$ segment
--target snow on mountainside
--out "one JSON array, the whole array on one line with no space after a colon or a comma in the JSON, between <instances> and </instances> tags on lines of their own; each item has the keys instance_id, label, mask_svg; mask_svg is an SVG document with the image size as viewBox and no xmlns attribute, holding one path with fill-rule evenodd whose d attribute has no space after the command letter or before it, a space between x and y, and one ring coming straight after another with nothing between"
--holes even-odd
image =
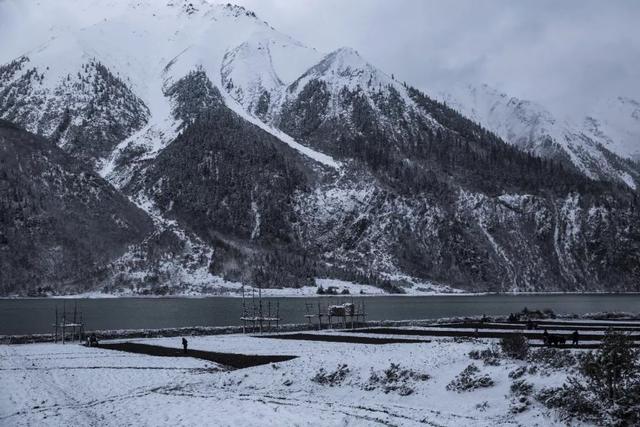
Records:
<instances>
[{"instance_id":1,"label":"snow on mountainside","mask_svg":"<svg viewBox=\"0 0 640 427\"><path fill-rule=\"evenodd\" d=\"M458 87L440 95L441 99L450 106L495 133L507 142L540 156L567 160L588 177L595 179L607 179L624 183L635 189L640 182L640 168L623 159L631 155L633 146L632 137L621 138L611 130L616 128L608 121L601 123L595 119L586 122L592 126L590 128L558 118L542 106L533 102L508 96L487 85L474 86L468 85ZM640 147L640 141L636 140L635 147ZM612 117L617 117L615 113L610 113Z\"/></svg>"},{"instance_id":2,"label":"snow on mountainside","mask_svg":"<svg viewBox=\"0 0 640 427\"><path fill-rule=\"evenodd\" d=\"M305 104L315 103L314 112L316 122L334 119L350 122L355 108L354 104L362 100L374 111L381 125L390 131L398 125L398 121L415 125L418 120L428 121L430 127L438 127L437 123L423 111L419 111L404 85L366 61L353 48L343 47L323 56L311 49L295 43L288 51L294 64L307 67L295 69L299 74L292 80L293 72L285 79L275 65L278 61L278 50L270 46L275 43L261 37L240 46L225 57L222 72L223 85L230 95L252 114L277 127L287 130L291 127L288 121L293 110L305 108ZM296 120L294 128L306 125ZM308 114L306 118L298 118L305 122L310 122ZM394 110L387 109L392 102Z\"/></svg>"},{"instance_id":3,"label":"snow on mountainside","mask_svg":"<svg viewBox=\"0 0 640 427\"><path fill-rule=\"evenodd\" d=\"M289 84L322 58L322 54L274 31L256 32L245 42L228 52L225 56L222 64L221 75L224 88L231 96L249 111L261 117L267 112L262 110L270 105L272 95L276 96L285 86Z\"/></svg>"},{"instance_id":4,"label":"snow on mountainside","mask_svg":"<svg viewBox=\"0 0 640 427\"><path fill-rule=\"evenodd\" d=\"M392 87L400 91L402 86L385 73L364 60L356 50L344 46L328 54L318 63L308 70L289 87L290 95L295 96L300 93L309 81L316 79L326 82L329 93L336 93L345 89L353 91L359 88L364 89L367 93L386 92ZM408 95L405 100L410 103Z\"/></svg>"},{"instance_id":5,"label":"snow on mountainside","mask_svg":"<svg viewBox=\"0 0 640 427\"><path fill-rule=\"evenodd\" d=\"M241 7L230 5L213 5L204 1L175 1L166 3L153 1L88 2L65 0L61 6L92 10L87 16L102 15L106 17L66 33L52 35L52 40L26 54L18 61L27 63L16 71L15 67L0 74L0 90L9 94L22 91L34 92L38 99L25 105L0 105L0 116L25 125L30 130L50 137L61 125L62 112L68 103L80 109L90 109L96 104L112 110L124 103L120 99L105 98L100 91L84 95L82 82L94 80L93 75L85 76L83 70L89 64L98 63L122 82L129 92L137 96L137 111L114 112L121 117L131 117L135 121L110 142L109 150L87 153L88 159L101 166L102 176L109 176L117 185L122 185L123 173L114 172L122 162L118 158L135 156L138 161L152 158L175 137L182 122L173 116L172 100L166 94L167 87L190 72L202 67L215 86L221 88L221 70L225 56L254 40L259 40L270 50L269 61L281 77L273 76L274 80L291 79L306 69L319 55L278 32ZM52 105L59 110L39 113L41 105ZM66 93L65 86L80 87L75 95ZM86 119L71 112L72 123ZM267 69L256 69L257 74L267 77ZM299 51L303 58L297 60ZM17 80L22 84L15 88ZM59 145L67 145L63 139Z\"/></svg>"},{"instance_id":6,"label":"snow on mountainside","mask_svg":"<svg viewBox=\"0 0 640 427\"><path fill-rule=\"evenodd\" d=\"M326 55L322 60L307 71L288 87L282 103L295 102L310 83L324 83L323 90L330 94L325 111L325 116L332 117L344 117L350 113L344 109L344 93L362 94L369 104L383 121L392 119L386 111L382 111L382 104L378 101L396 98L401 105L402 113L407 121L410 121L409 112L417 110L415 104L410 97L406 88L391 77L363 59L358 52L351 48L341 48ZM386 122L382 125L394 126L398 124Z\"/></svg>"},{"instance_id":7,"label":"snow on mountainside","mask_svg":"<svg viewBox=\"0 0 640 427\"><path fill-rule=\"evenodd\" d=\"M592 107L584 121L584 125L586 132L595 139L599 141L611 151L622 157L627 157L640 162L640 102L629 98L618 97L604 100Z\"/></svg>"}]
</instances>

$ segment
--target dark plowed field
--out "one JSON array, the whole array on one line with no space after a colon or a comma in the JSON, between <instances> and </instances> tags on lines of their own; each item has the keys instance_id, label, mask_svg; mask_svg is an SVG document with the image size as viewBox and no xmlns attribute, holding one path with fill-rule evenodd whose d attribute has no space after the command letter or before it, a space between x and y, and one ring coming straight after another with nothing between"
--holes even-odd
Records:
<instances>
[{"instance_id":1,"label":"dark plowed field","mask_svg":"<svg viewBox=\"0 0 640 427\"><path fill-rule=\"evenodd\" d=\"M99 348L104 349L108 349L155 356L168 357L192 357L210 361L236 369L240 369L272 363L282 362L294 359L298 356L276 355L247 355L241 354L212 352L189 349L186 354L180 349L157 346L137 343L126 342L124 343L115 343L101 344Z\"/></svg>"},{"instance_id":2,"label":"dark plowed field","mask_svg":"<svg viewBox=\"0 0 640 427\"><path fill-rule=\"evenodd\" d=\"M295 333L297 334L290 334L268 335L258 336L261 338L313 341L326 342L348 343L355 344L372 344L376 345L389 344L396 344L400 343L405 344L428 343L428 340L405 339L399 338L386 338L364 337L341 335L335 335L329 334L325 335L315 334ZM362 332L360 331L353 330L349 332Z\"/></svg>"}]
</instances>

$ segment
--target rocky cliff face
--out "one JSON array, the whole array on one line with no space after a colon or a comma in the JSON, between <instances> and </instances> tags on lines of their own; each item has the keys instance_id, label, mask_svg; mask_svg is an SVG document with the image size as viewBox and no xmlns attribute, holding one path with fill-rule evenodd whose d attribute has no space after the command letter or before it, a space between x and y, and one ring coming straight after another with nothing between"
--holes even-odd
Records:
<instances>
[{"instance_id":1,"label":"rocky cliff face","mask_svg":"<svg viewBox=\"0 0 640 427\"><path fill-rule=\"evenodd\" d=\"M82 274L103 265L90 282L92 288L133 293L211 292L240 283L270 287L301 287L327 277L377 285L391 292L441 291L453 288L478 291L637 290L640 285L640 222L633 164L600 145L577 139L545 140L547 125L527 140L493 129L470 113L483 127L440 102L382 72L348 47L323 55L274 30L246 9L195 2L135 2L103 21L66 35L0 69L0 116L22 124L62 148L65 164L88 164L114 185L117 191L92 174L122 209L99 229L87 228L84 234L110 243L102 258L90 251L51 259L47 268L23 268L16 258L34 262L30 252L48 251L51 245L82 247L85 237L68 240L62 232L24 248L8 237L16 255L10 260L14 286L2 292L25 291L50 280L59 289L78 291L85 289L58 271L68 271L66 261L85 267ZM82 208L66 203L59 212L101 219L102 196ZM4 188L35 188L20 199L34 205L48 184L43 178L37 184L9 183ZM66 194L74 181L64 182L57 191ZM26 222L39 215L32 210L23 214ZM122 223L132 229L121 235ZM145 212L131 207L125 196ZM111 229L110 240L101 235Z\"/></svg>"}]
</instances>

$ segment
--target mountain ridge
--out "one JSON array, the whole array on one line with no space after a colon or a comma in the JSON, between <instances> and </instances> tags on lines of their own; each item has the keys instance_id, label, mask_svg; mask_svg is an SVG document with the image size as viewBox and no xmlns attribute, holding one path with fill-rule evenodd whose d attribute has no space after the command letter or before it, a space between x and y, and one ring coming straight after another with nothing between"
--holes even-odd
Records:
<instances>
[{"instance_id":1,"label":"mountain ridge","mask_svg":"<svg viewBox=\"0 0 640 427\"><path fill-rule=\"evenodd\" d=\"M43 105L53 105L42 127L30 129L56 142L79 162L87 163L145 212L154 227L108 265L96 288L115 293L211 292L244 284L271 288L313 286L315 278L333 278L376 285L390 292L438 291L455 288L476 291L637 290L640 264L637 194L621 179L595 181L564 157L538 156L504 142L490 127L477 124L442 103L382 72L348 47L324 55L278 32L246 9L192 2L169 3L122 1L101 20L64 36L78 42L36 52L36 68L22 69L10 64L0 69L0 93L16 94L10 107L0 99L0 115L29 126L31 116ZM81 134L71 146L61 137L72 122L81 128L86 110L106 120L93 120L104 149L93 151L90 134ZM61 108L69 98L78 109ZM67 97L64 87L78 88ZM41 97L28 96L41 89Z\"/></svg>"},{"instance_id":2,"label":"mountain ridge","mask_svg":"<svg viewBox=\"0 0 640 427\"><path fill-rule=\"evenodd\" d=\"M440 93L439 98L461 112L515 146L543 157L555 158L573 166L590 178L603 180L611 180L621 182L635 189L640 181L640 167L633 161L631 155L623 156L627 152L603 133L598 134L599 121L587 118L584 126L567 119L559 119L542 106L531 101L508 96L487 85L465 85L447 93Z\"/></svg>"}]
</instances>

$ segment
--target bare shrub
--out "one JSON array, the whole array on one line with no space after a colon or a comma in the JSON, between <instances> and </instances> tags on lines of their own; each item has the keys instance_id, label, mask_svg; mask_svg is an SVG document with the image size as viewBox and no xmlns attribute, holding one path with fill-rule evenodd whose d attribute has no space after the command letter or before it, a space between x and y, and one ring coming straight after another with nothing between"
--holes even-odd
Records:
<instances>
[{"instance_id":1,"label":"bare shrub","mask_svg":"<svg viewBox=\"0 0 640 427\"><path fill-rule=\"evenodd\" d=\"M341 385L347 376L349 374L350 370L346 364L339 365L334 372L328 373L324 368L320 368L316 374L311 379L312 381L322 385L334 386Z\"/></svg>"},{"instance_id":2,"label":"bare shrub","mask_svg":"<svg viewBox=\"0 0 640 427\"><path fill-rule=\"evenodd\" d=\"M459 392L469 391L481 388L490 387L494 385L494 381L487 375L479 375L480 369L473 363L469 365L447 385L447 390Z\"/></svg>"},{"instance_id":3,"label":"bare shrub","mask_svg":"<svg viewBox=\"0 0 640 427\"><path fill-rule=\"evenodd\" d=\"M500 340L500 346L504 354L510 357L517 359L524 360L527 356L529 352L529 346L528 342L526 338L523 334L515 334L504 337Z\"/></svg>"},{"instance_id":4,"label":"bare shrub","mask_svg":"<svg viewBox=\"0 0 640 427\"><path fill-rule=\"evenodd\" d=\"M572 367L576 365L577 361L576 357L568 350L563 350L544 347L546 348L540 348L533 351L529 354L528 361L531 362L541 364L541 365L555 369L562 369Z\"/></svg>"},{"instance_id":5,"label":"bare shrub","mask_svg":"<svg viewBox=\"0 0 640 427\"><path fill-rule=\"evenodd\" d=\"M365 386L365 390L372 390L380 388L386 393L392 392L396 392L402 396L411 395L414 391L412 383L416 381L426 381L431 378L428 374L422 373L408 369L401 368L399 364L390 363L390 367L381 372L377 372L372 369L368 382Z\"/></svg>"},{"instance_id":6,"label":"bare shrub","mask_svg":"<svg viewBox=\"0 0 640 427\"><path fill-rule=\"evenodd\" d=\"M500 359L501 355L499 351L494 347L490 347L483 350L473 350L468 353L469 357L474 360L482 360L485 365L490 366L500 366Z\"/></svg>"},{"instance_id":7,"label":"bare shrub","mask_svg":"<svg viewBox=\"0 0 640 427\"><path fill-rule=\"evenodd\" d=\"M525 375L527 372L527 367L525 366L520 366L508 374L509 378L514 379L518 379Z\"/></svg>"}]
</instances>

